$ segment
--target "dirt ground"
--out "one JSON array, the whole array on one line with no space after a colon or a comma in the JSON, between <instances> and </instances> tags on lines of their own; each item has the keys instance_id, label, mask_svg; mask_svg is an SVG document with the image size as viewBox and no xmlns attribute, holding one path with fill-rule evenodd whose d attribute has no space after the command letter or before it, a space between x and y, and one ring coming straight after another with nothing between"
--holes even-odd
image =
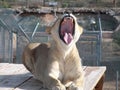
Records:
<instances>
[{"instance_id":1,"label":"dirt ground","mask_svg":"<svg viewBox=\"0 0 120 90\"><path fill-rule=\"evenodd\" d=\"M116 90L116 80L117 76L116 72L118 71L120 75L120 58L117 62L117 60L115 61L108 61L110 62L106 61L104 61L100 64L107 67L106 73L105 76L105 81L104 85L103 90ZM120 76L119 78L119 83L118 81L119 85L118 84L119 88L118 90L120 90Z\"/></svg>"}]
</instances>

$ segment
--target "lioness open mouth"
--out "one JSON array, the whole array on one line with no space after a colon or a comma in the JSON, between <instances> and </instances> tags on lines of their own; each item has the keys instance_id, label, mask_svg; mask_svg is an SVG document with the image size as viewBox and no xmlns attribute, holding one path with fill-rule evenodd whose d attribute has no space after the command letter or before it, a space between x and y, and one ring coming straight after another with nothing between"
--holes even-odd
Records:
<instances>
[{"instance_id":1,"label":"lioness open mouth","mask_svg":"<svg viewBox=\"0 0 120 90\"><path fill-rule=\"evenodd\" d=\"M63 17L63 18L60 23L59 30L59 34L60 38L64 43L68 45L69 44L70 44L73 39L74 34L74 30L75 24L73 17L71 17L70 15L68 16Z\"/></svg>"}]
</instances>

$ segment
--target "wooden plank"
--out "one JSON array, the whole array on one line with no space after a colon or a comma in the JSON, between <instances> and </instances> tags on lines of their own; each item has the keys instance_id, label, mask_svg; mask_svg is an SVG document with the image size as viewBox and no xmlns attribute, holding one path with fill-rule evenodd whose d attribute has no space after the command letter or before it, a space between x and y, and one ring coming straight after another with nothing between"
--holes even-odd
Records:
<instances>
[{"instance_id":1,"label":"wooden plank","mask_svg":"<svg viewBox=\"0 0 120 90\"><path fill-rule=\"evenodd\" d=\"M11 64L10 63L9 68L5 68L5 69L0 71L0 81L1 79L0 84L0 90L11 90L20 85L31 77L31 75L22 64Z\"/></svg>"},{"instance_id":2,"label":"wooden plank","mask_svg":"<svg viewBox=\"0 0 120 90\"><path fill-rule=\"evenodd\" d=\"M14 72L20 70L18 69L23 68L23 65L15 64L11 64L5 63L7 64L3 63L0 63L1 68L2 67L0 71L0 75L5 74L10 74Z\"/></svg>"},{"instance_id":3,"label":"wooden plank","mask_svg":"<svg viewBox=\"0 0 120 90\"><path fill-rule=\"evenodd\" d=\"M22 64L0 64L1 67L5 66L5 68L1 68L0 71L0 90L49 90L47 89L46 89L42 87L42 83L37 80L36 81L33 77L32 79L32 76L26 69ZM85 85L84 90L90 90L94 89L94 88L97 84L100 79L104 73L106 69L106 67L88 67L84 66L83 68L85 72Z\"/></svg>"},{"instance_id":4,"label":"wooden plank","mask_svg":"<svg viewBox=\"0 0 120 90\"><path fill-rule=\"evenodd\" d=\"M83 66L83 70L86 71L84 70L88 67L87 66Z\"/></svg>"},{"instance_id":5,"label":"wooden plank","mask_svg":"<svg viewBox=\"0 0 120 90\"><path fill-rule=\"evenodd\" d=\"M9 63L0 63L0 69L4 68L9 65L7 64Z\"/></svg>"},{"instance_id":6,"label":"wooden plank","mask_svg":"<svg viewBox=\"0 0 120 90\"><path fill-rule=\"evenodd\" d=\"M85 70L85 83L84 90L93 90L97 84L99 80L100 80L104 73L106 69L106 67L87 67Z\"/></svg>"},{"instance_id":7,"label":"wooden plank","mask_svg":"<svg viewBox=\"0 0 120 90\"><path fill-rule=\"evenodd\" d=\"M15 89L16 90L40 90L44 89L43 86L41 82L33 78L32 78L20 86ZM49 90L47 89L45 89L45 90Z\"/></svg>"},{"instance_id":8,"label":"wooden plank","mask_svg":"<svg viewBox=\"0 0 120 90\"><path fill-rule=\"evenodd\" d=\"M4 66L6 67L2 68L0 70L0 81L5 80L3 79L8 78L5 76L10 75L12 75L19 71L20 70L24 68L25 67L21 64L22 65L18 64L10 64L6 63L6 64L6 66L5 65L5 64L3 64L1 63L0 65L3 65Z\"/></svg>"},{"instance_id":9,"label":"wooden plank","mask_svg":"<svg viewBox=\"0 0 120 90\"><path fill-rule=\"evenodd\" d=\"M95 88L95 90L102 90L103 88L104 81L105 77L105 73L101 78L97 84Z\"/></svg>"},{"instance_id":10,"label":"wooden plank","mask_svg":"<svg viewBox=\"0 0 120 90\"><path fill-rule=\"evenodd\" d=\"M33 78L29 80L14 90L49 90L42 87L42 83L40 81L36 80ZM83 66L84 71L86 68L86 66Z\"/></svg>"}]
</instances>

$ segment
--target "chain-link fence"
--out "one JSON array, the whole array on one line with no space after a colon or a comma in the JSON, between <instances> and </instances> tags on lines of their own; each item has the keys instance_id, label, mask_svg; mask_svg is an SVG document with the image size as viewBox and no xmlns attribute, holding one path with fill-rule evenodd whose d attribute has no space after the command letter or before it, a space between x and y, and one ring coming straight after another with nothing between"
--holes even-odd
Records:
<instances>
[{"instance_id":1,"label":"chain-link fence","mask_svg":"<svg viewBox=\"0 0 120 90\"><path fill-rule=\"evenodd\" d=\"M45 29L46 27L41 23L45 23L41 20L45 17L42 17L42 19L39 17L31 16L27 17L22 17L10 10L2 10L4 11L0 11L0 62L20 63L22 63L22 58L21 58L23 50L27 43L32 42L47 42L49 39L48 35L45 34ZM119 88L119 74L120 70L119 63L119 53L115 56L115 54L113 55L113 49L111 46L113 47L113 44L107 43L109 40L106 42L101 44L101 33L100 31L101 27L100 22L101 22L99 17L98 20L99 30L93 30L96 28L91 28L92 31L88 30L90 31L85 30L77 44L78 49L83 62L83 65L92 65L90 66L97 65L106 65L107 67L107 80L109 81L113 81L114 85L111 85L111 83L105 84L107 86L108 84L108 87L104 87L109 89L109 85L114 86L114 90L115 88L115 79L116 81L116 86L118 90ZM114 55L116 59L110 60L112 59L108 56L111 56L111 54L113 59L114 57ZM81 19L79 19L80 15L78 18L79 21L78 22L80 23ZM84 25L84 23L87 23L82 21ZM55 17L50 17L53 18L54 18ZM55 21L53 19L51 20ZM103 57L100 56L103 55ZM102 52L100 51L103 50ZM116 72L117 70L117 74ZM113 90L112 88L111 90ZM48 20L48 17L47 18ZM102 45L104 46L101 46ZM117 59L116 57L117 56Z\"/></svg>"}]
</instances>

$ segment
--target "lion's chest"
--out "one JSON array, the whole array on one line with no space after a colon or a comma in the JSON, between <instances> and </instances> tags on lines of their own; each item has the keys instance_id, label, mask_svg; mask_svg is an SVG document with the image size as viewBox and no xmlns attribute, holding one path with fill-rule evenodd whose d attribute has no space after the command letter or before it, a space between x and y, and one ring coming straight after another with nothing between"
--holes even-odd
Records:
<instances>
[{"instance_id":1,"label":"lion's chest","mask_svg":"<svg viewBox=\"0 0 120 90\"><path fill-rule=\"evenodd\" d=\"M66 59L59 64L59 70L60 68L59 74L60 79L61 78L63 79L61 79L63 83L64 83L74 80L79 74L79 69L80 71L79 67L80 68L78 63L80 62L75 61L73 57L70 57Z\"/></svg>"},{"instance_id":2,"label":"lion's chest","mask_svg":"<svg viewBox=\"0 0 120 90\"><path fill-rule=\"evenodd\" d=\"M80 59L78 54L76 50L77 49L73 50L70 52L69 51L69 55L67 52L67 55L63 54L59 54L61 53L54 51L56 52L52 55L49 56L54 56L54 58L52 58L52 62L51 67L52 65L51 69L53 69L51 71L52 75L53 73L55 77L56 76L59 80L63 82L63 83L71 80L71 81L75 79L79 74L78 72L80 71L80 60L78 59Z\"/></svg>"}]
</instances>

